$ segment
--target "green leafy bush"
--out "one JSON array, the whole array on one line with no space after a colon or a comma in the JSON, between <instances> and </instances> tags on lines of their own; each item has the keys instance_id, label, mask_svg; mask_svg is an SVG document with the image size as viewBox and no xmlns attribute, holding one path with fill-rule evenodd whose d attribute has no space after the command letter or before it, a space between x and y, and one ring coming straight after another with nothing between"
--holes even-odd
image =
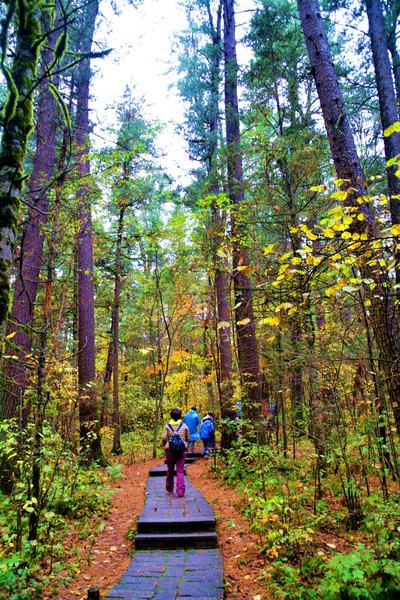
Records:
<instances>
[{"instance_id":1,"label":"green leafy bush","mask_svg":"<svg viewBox=\"0 0 400 600\"><path fill-rule=\"evenodd\" d=\"M338 555L333 557L327 566L324 578L318 589L319 598L326 600L357 600L361 599L378 600L394 600L400 597L400 570L398 561L387 558L378 558L374 549L366 549L363 544L359 544L357 551L346 555Z\"/></svg>"},{"instance_id":2,"label":"green leafy bush","mask_svg":"<svg viewBox=\"0 0 400 600\"><path fill-rule=\"evenodd\" d=\"M43 427L40 455L35 454L34 441L34 426L27 426L22 437L16 423L4 421L0 425L0 465L7 469L11 483L9 494L0 493L0 600L21 600L38 597L41 583L50 572L59 569L64 557L62 542L66 529L70 527L67 519L74 519L74 525L84 532L93 526L93 518L107 513L112 492L106 485L107 477L95 466L84 469L79 459L46 422ZM32 466L39 467L40 477L40 490L37 498L32 495ZM32 537L30 518L33 513L37 518L37 529ZM43 570L44 564L48 566L45 576Z\"/></svg>"}]
</instances>

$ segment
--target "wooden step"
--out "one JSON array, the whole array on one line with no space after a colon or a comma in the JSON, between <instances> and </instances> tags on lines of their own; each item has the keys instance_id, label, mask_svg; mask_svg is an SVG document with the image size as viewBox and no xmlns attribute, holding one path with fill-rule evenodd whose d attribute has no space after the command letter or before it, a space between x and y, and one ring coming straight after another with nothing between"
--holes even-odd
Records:
<instances>
[{"instance_id":1,"label":"wooden step","mask_svg":"<svg viewBox=\"0 0 400 600\"><path fill-rule=\"evenodd\" d=\"M197 459L202 458L203 456L202 452L187 452L186 455L186 459L190 458Z\"/></svg>"},{"instance_id":2,"label":"wooden step","mask_svg":"<svg viewBox=\"0 0 400 600\"><path fill-rule=\"evenodd\" d=\"M170 517L157 517L156 515L151 517L139 517L137 528L138 533L163 533L201 532L215 531L215 519L212 517L174 517L173 519Z\"/></svg>"},{"instance_id":3,"label":"wooden step","mask_svg":"<svg viewBox=\"0 0 400 600\"><path fill-rule=\"evenodd\" d=\"M167 466L165 465L161 465L151 468L149 471L149 476L152 477L159 477L166 476L167 472ZM174 475L176 475L176 467L174 470ZM184 468L184 474L186 474L186 470Z\"/></svg>"},{"instance_id":4,"label":"wooden step","mask_svg":"<svg viewBox=\"0 0 400 600\"><path fill-rule=\"evenodd\" d=\"M186 455L185 461L185 465L187 464L191 464L195 462L197 459L198 458L189 457L189 459ZM167 462L165 458L164 463L165 465Z\"/></svg>"},{"instance_id":5,"label":"wooden step","mask_svg":"<svg viewBox=\"0 0 400 600\"><path fill-rule=\"evenodd\" d=\"M194 548L217 548L217 535L215 531L213 532L201 532L179 533L166 533L162 534L154 533L138 533L135 538L135 546L137 550L152 549Z\"/></svg>"}]
</instances>

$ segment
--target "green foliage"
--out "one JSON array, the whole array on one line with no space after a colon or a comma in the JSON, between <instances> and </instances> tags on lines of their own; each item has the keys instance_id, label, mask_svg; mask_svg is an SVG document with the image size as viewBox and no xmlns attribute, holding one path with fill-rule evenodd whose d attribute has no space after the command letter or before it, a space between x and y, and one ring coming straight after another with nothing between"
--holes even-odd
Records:
<instances>
[{"instance_id":1,"label":"green foliage","mask_svg":"<svg viewBox=\"0 0 400 600\"><path fill-rule=\"evenodd\" d=\"M268 579L271 581L270 586L275 596L277 596L283 600L313 600L318 598L316 591L307 583L307 584L302 583L300 569L290 566L285 559L274 562L273 567L270 573L268 573Z\"/></svg>"},{"instance_id":2,"label":"green foliage","mask_svg":"<svg viewBox=\"0 0 400 600\"><path fill-rule=\"evenodd\" d=\"M382 600L394 600L400 596L400 575L399 562L384 556L380 556L372 549L367 549L360 543L357 551L346 555L335 556L327 565L324 579L318 588L319 596L325 600L357 600L361 599Z\"/></svg>"},{"instance_id":3,"label":"green foliage","mask_svg":"<svg viewBox=\"0 0 400 600\"><path fill-rule=\"evenodd\" d=\"M393 493L388 501L378 493L364 496L360 505L365 516L359 535L353 540L353 535L349 534L346 549L339 551L336 536L346 539L345 528L347 519L341 499L343 488L337 473L327 473L324 485L330 490L326 497L315 503L311 466L315 457L308 443L303 442L298 449L299 458L287 460L276 450L266 447L259 447L239 440L235 447L224 454L221 475L224 480L240 489L243 499L241 505L243 514L248 518L252 529L259 536L259 551L269 559L271 567L263 571L262 578L277 597L284 600L300 599L343 600L396 598L400 588L400 530L399 495ZM359 438L355 435L349 441L355 469ZM314 501L315 509L310 510Z\"/></svg>"},{"instance_id":4,"label":"green foliage","mask_svg":"<svg viewBox=\"0 0 400 600\"><path fill-rule=\"evenodd\" d=\"M121 466L117 464L113 465L106 466L106 470L109 475L111 479L116 480L124 478L124 476L121 470Z\"/></svg>"},{"instance_id":5,"label":"green foliage","mask_svg":"<svg viewBox=\"0 0 400 600\"><path fill-rule=\"evenodd\" d=\"M89 535L96 519L107 513L112 492L105 485L106 479L96 467L84 469L69 447L52 430L47 422L44 426L42 436L42 449L39 457L33 455L34 427L29 424L22 437L20 430L14 422L3 421L0 425L0 465L7 469L12 482L11 494L0 494L0 588L6 594L0 598L19 600L38 596L38 591L45 576L41 565L51 564L50 572L59 570L63 562L64 551L61 542L70 525L72 519L74 526L82 530L83 535ZM31 496L33 462L40 468L41 477L39 498ZM29 516L33 511L39 518L38 532L33 540L29 538ZM119 468L114 468L115 475Z\"/></svg>"}]
</instances>

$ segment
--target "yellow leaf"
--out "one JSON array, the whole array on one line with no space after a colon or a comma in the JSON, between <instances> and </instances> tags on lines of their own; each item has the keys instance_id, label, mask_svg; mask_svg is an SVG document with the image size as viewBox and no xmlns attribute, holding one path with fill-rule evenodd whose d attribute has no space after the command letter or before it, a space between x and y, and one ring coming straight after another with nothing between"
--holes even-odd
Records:
<instances>
[{"instance_id":1,"label":"yellow leaf","mask_svg":"<svg viewBox=\"0 0 400 600\"><path fill-rule=\"evenodd\" d=\"M343 223L346 225L350 225L353 221L353 218L351 216L347 216L343 219Z\"/></svg>"},{"instance_id":2,"label":"yellow leaf","mask_svg":"<svg viewBox=\"0 0 400 600\"><path fill-rule=\"evenodd\" d=\"M400 122L398 121L396 121L390 126L384 130L384 137L388 137L394 133L395 132L400 132Z\"/></svg>"},{"instance_id":3,"label":"yellow leaf","mask_svg":"<svg viewBox=\"0 0 400 600\"><path fill-rule=\"evenodd\" d=\"M292 308L293 304L289 302L284 302L276 307L275 312L279 312L282 309L287 310L291 308Z\"/></svg>"},{"instance_id":4,"label":"yellow leaf","mask_svg":"<svg viewBox=\"0 0 400 600\"><path fill-rule=\"evenodd\" d=\"M330 196L330 198L332 198L336 199L340 201L343 201L347 199L348 193L345 191L339 191L332 193Z\"/></svg>"},{"instance_id":5,"label":"yellow leaf","mask_svg":"<svg viewBox=\"0 0 400 600\"><path fill-rule=\"evenodd\" d=\"M279 273L277 274L281 275L285 273L289 267L289 264L285 264L281 265L281 266L279 270Z\"/></svg>"},{"instance_id":6,"label":"yellow leaf","mask_svg":"<svg viewBox=\"0 0 400 600\"><path fill-rule=\"evenodd\" d=\"M333 297L335 293L335 287L330 287L325 290L325 295L328 297Z\"/></svg>"},{"instance_id":7,"label":"yellow leaf","mask_svg":"<svg viewBox=\"0 0 400 600\"><path fill-rule=\"evenodd\" d=\"M230 327L230 323L226 321L222 321L218 323L217 328L218 330L221 329L229 328Z\"/></svg>"},{"instance_id":8,"label":"yellow leaf","mask_svg":"<svg viewBox=\"0 0 400 600\"><path fill-rule=\"evenodd\" d=\"M309 240L314 241L318 239L318 236L313 233L309 230L306 232L306 236Z\"/></svg>"},{"instance_id":9,"label":"yellow leaf","mask_svg":"<svg viewBox=\"0 0 400 600\"><path fill-rule=\"evenodd\" d=\"M351 180L346 179L336 178L333 182L335 186L340 187L345 183L347 183Z\"/></svg>"},{"instance_id":10,"label":"yellow leaf","mask_svg":"<svg viewBox=\"0 0 400 600\"><path fill-rule=\"evenodd\" d=\"M315 186L311 186L309 189L310 191L319 192L323 191L327 189L327 186L323 184L321 185Z\"/></svg>"},{"instance_id":11,"label":"yellow leaf","mask_svg":"<svg viewBox=\"0 0 400 600\"><path fill-rule=\"evenodd\" d=\"M288 252L284 254L280 257L279 262L282 263L288 258L291 256L292 256L292 252Z\"/></svg>"},{"instance_id":12,"label":"yellow leaf","mask_svg":"<svg viewBox=\"0 0 400 600\"><path fill-rule=\"evenodd\" d=\"M273 253L274 248L275 244L273 243L271 244L269 244L264 250L263 255L265 256L269 254Z\"/></svg>"},{"instance_id":13,"label":"yellow leaf","mask_svg":"<svg viewBox=\"0 0 400 600\"><path fill-rule=\"evenodd\" d=\"M341 236L343 240L344 239L351 239L352 236L350 232L348 231L344 231L346 232L343 232Z\"/></svg>"},{"instance_id":14,"label":"yellow leaf","mask_svg":"<svg viewBox=\"0 0 400 600\"><path fill-rule=\"evenodd\" d=\"M146 355L153 350L151 349L153 348L140 348L139 351L142 355Z\"/></svg>"},{"instance_id":15,"label":"yellow leaf","mask_svg":"<svg viewBox=\"0 0 400 600\"><path fill-rule=\"evenodd\" d=\"M249 317L244 319L240 321L237 321L236 325L237 324L239 326L243 326L247 325L250 321Z\"/></svg>"},{"instance_id":16,"label":"yellow leaf","mask_svg":"<svg viewBox=\"0 0 400 600\"><path fill-rule=\"evenodd\" d=\"M301 264L302 260L300 257L296 257L292 258L291 262L293 265L297 265Z\"/></svg>"},{"instance_id":17,"label":"yellow leaf","mask_svg":"<svg viewBox=\"0 0 400 600\"><path fill-rule=\"evenodd\" d=\"M345 224L338 222L334 224L333 228L337 231L344 231L349 228Z\"/></svg>"},{"instance_id":18,"label":"yellow leaf","mask_svg":"<svg viewBox=\"0 0 400 600\"><path fill-rule=\"evenodd\" d=\"M298 310L296 306L292 307L288 312L288 315L290 315L294 314Z\"/></svg>"},{"instance_id":19,"label":"yellow leaf","mask_svg":"<svg viewBox=\"0 0 400 600\"><path fill-rule=\"evenodd\" d=\"M340 206L334 208L327 212L334 218L339 219L342 217L343 213L343 208Z\"/></svg>"},{"instance_id":20,"label":"yellow leaf","mask_svg":"<svg viewBox=\"0 0 400 600\"><path fill-rule=\"evenodd\" d=\"M322 235L323 233L324 237L329 238L331 239L335 237L335 234L333 230L332 229L324 228L322 230Z\"/></svg>"},{"instance_id":21,"label":"yellow leaf","mask_svg":"<svg viewBox=\"0 0 400 600\"><path fill-rule=\"evenodd\" d=\"M12 332L8 335L6 337L7 339L11 339L15 336L17 332L15 331Z\"/></svg>"},{"instance_id":22,"label":"yellow leaf","mask_svg":"<svg viewBox=\"0 0 400 600\"><path fill-rule=\"evenodd\" d=\"M260 324L267 324L273 326L277 326L280 324L280 320L279 317L269 317L262 319L260 322Z\"/></svg>"},{"instance_id":23,"label":"yellow leaf","mask_svg":"<svg viewBox=\"0 0 400 600\"><path fill-rule=\"evenodd\" d=\"M396 224L392 226L390 230L392 234L392 235L397 237L400 236L400 224Z\"/></svg>"},{"instance_id":24,"label":"yellow leaf","mask_svg":"<svg viewBox=\"0 0 400 600\"><path fill-rule=\"evenodd\" d=\"M293 233L298 233L298 231L299 231L297 227L293 227L290 229L290 233L295 234Z\"/></svg>"}]
</instances>

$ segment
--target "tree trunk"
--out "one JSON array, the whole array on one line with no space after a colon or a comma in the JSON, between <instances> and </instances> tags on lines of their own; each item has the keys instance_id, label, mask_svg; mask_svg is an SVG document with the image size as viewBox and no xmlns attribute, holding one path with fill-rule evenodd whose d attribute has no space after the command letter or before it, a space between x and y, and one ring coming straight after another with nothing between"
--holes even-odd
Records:
<instances>
[{"instance_id":1,"label":"tree trunk","mask_svg":"<svg viewBox=\"0 0 400 600\"><path fill-rule=\"evenodd\" d=\"M361 224L369 240L374 240L377 236L375 219L371 203L365 202L358 204L357 200L365 196L364 177L357 153L338 82L317 0L298 0L299 11L308 51L336 171L339 178L348 182L344 185L347 192L346 206L362 214L364 221L355 220L357 231L362 233ZM370 316L379 355L379 363L387 384L389 396L392 406L397 430L400 434L400 367L398 359L400 352L400 332L392 295L386 280L378 266L380 257L379 251L374 249L368 240L359 250L358 261L360 272L364 283L366 296L371 301ZM374 290L365 280L373 280Z\"/></svg>"},{"instance_id":2,"label":"tree trunk","mask_svg":"<svg viewBox=\"0 0 400 600\"><path fill-rule=\"evenodd\" d=\"M369 34L371 43L379 102L381 122L383 130L394 124L398 119L398 112L387 43L387 34L385 30L384 19L380 0L366 0L366 4L369 26ZM387 177L389 190L392 225L400 223L400 179L396 176L397 164L387 168ZM394 132L393 134L384 138L385 157L386 162L400 154L400 132ZM400 253L396 249L396 282L400 285Z\"/></svg>"},{"instance_id":3,"label":"tree trunk","mask_svg":"<svg viewBox=\"0 0 400 600\"><path fill-rule=\"evenodd\" d=\"M33 85L36 74L41 44L40 45L42 7L39 1L34 7L22 2L13 5L16 22L16 40L11 68L5 66L5 47L2 54L2 69L8 85L8 95L4 106L2 123L3 129L0 151L0 295L0 330L2 330L9 309L10 291L9 275L13 257L18 212L23 180L23 170L28 138L33 125ZM9 32L7 19L3 19L1 35L7 40Z\"/></svg>"},{"instance_id":4,"label":"tree trunk","mask_svg":"<svg viewBox=\"0 0 400 600\"><path fill-rule=\"evenodd\" d=\"M387 46L391 55L392 61L392 68L395 86L396 99L398 104L398 109L400 112L400 58L397 46L397 30L400 11L400 4L395 0L393 3L389 2L386 7L386 17L385 21L388 35L387 40Z\"/></svg>"},{"instance_id":5,"label":"tree trunk","mask_svg":"<svg viewBox=\"0 0 400 600\"><path fill-rule=\"evenodd\" d=\"M49 191L48 186L54 170L56 148L57 114L57 103L49 89L49 79L43 78L39 86L39 95L37 107L36 136L36 149L33 161L32 175L30 179L28 199L29 204L27 221L23 230L14 286L13 301L7 335L17 332L11 340L17 349L11 353L17 355L18 360L5 359L3 368L4 376L4 389L2 401L2 414L6 419L18 416L20 401L24 402L24 395L29 382L29 374L26 357L31 351L31 337L28 326L32 324L39 279L44 239L43 226L47 223L49 206ZM54 30L49 35L46 46L43 51L43 73L45 73L53 58L53 51L58 35ZM43 17L43 29L48 31L50 27L47 12ZM23 421L27 421L29 410L29 404L24 406Z\"/></svg>"},{"instance_id":6,"label":"tree trunk","mask_svg":"<svg viewBox=\"0 0 400 600\"><path fill-rule=\"evenodd\" d=\"M123 223L125 208L121 208L119 215L116 250L115 274L114 283L114 305L112 321L113 339L113 421L114 433L112 453L118 455L122 454L120 435L119 391L119 355L118 351L119 331L119 315L121 288L121 261L122 245Z\"/></svg>"},{"instance_id":7,"label":"tree trunk","mask_svg":"<svg viewBox=\"0 0 400 600\"><path fill-rule=\"evenodd\" d=\"M235 313L239 369L244 392L243 405L243 415L257 429L262 421L261 400L261 388L259 371L258 354L253 314L252 293L251 281L248 276L249 266L248 250L246 246L246 232L242 216L244 197L242 181L242 160L240 144L240 132L237 87L237 69L235 27L234 0L224 0L224 42L225 64L225 105L226 123L228 188L229 196L234 206L231 216Z\"/></svg>"},{"instance_id":8,"label":"tree trunk","mask_svg":"<svg viewBox=\"0 0 400 600\"><path fill-rule=\"evenodd\" d=\"M100 424L100 428L105 427L108 423L107 412L107 408L109 397L111 380L113 369L113 341L114 337L113 332L111 327L111 339L108 346L106 365L104 370L103 383L101 398L101 407Z\"/></svg>"},{"instance_id":9,"label":"tree trunk","mask_svg":"<svg viewBox=\"0 0 400 600\"><path fill-rule=\"evenodd\" d=\"M78 280L78 364L79 410L81 447L87 461L98 460L103 461L101 450L101 443L96 403L95 384L95 361L93 259L91 205L91 192L89 179L90 173L90 164L88 156L89 148L89 87L91 74L90 67L90 57L88 56L78 64L76 76L76 95L77 99L76 114L76 126L75 140L77 147L78 177L81 183L77 193L78 207L78 235L77 258ZM86 4L82 31L81 44L79 50L83 55L89 55L91 51L96 17L98 10L98 0Z\"/></svg>"}]
</instances>

